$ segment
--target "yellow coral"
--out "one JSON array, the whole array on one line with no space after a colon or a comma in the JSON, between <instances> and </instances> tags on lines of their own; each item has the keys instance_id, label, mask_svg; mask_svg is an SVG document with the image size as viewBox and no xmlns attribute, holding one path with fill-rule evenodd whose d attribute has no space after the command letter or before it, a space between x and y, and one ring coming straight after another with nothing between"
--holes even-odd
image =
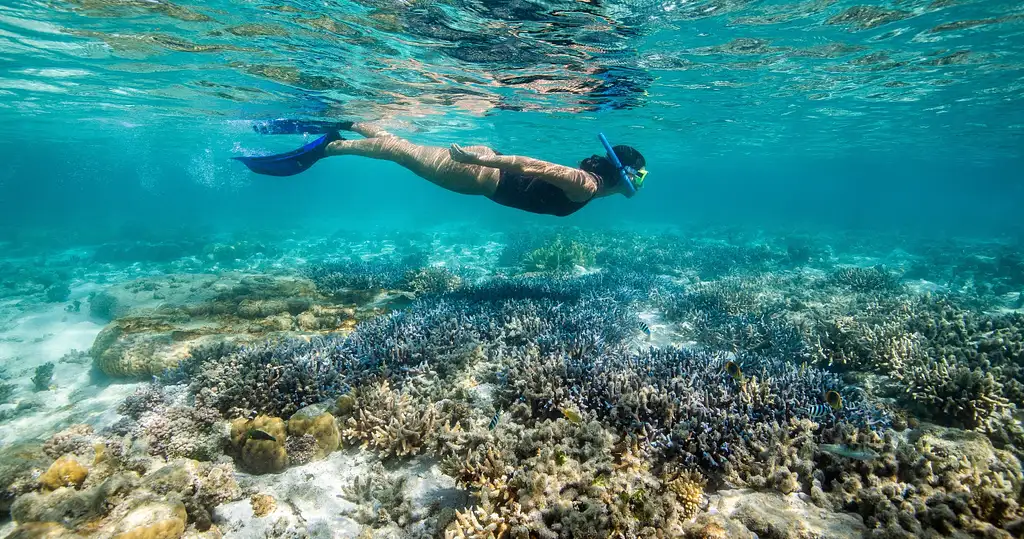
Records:
<instances>
[{"instance_id":1,"label":"yellow coral","mask_svg":"<svg viewBox=\"0 0 1024 539\"><path fill-rule=\"evenodd\" d=\"M702 475L698 472L692 471L686 471L682 472L677 472L667 483L668 490L674 494L680 509L680 516L684 519L688 519L694 517L700 510L703 498L706 481Z\"/></svg>"},{"instance_id":2,"label":"yellow coral","mask_svg":"<svg viewBox=\"0 0 1024 539\"><path fill-rule=\"evenodd\" d=\"M78 462L76 458L70 454L66 454L55 461L39 479L41 486L48 490L55 490L61 487L80 487L85 480L88 474L88 469Z\"/></svg>"},{"instance_id":3,"label":"yellow coral","mask_svg":"<svg viewBox=\"0 0 1024 539\"><path fill-rule=\"evenodd\" d=\"M276 508L276 501L274 497L268 494L258 493L260 494L254 494L250 499L250 503L254 514L257 518L261 518L273 512Z\"/></svg>"},{"instance_id":4,"label":"yellow coral","mask_svg":"<svg viewBox=\"0 0 1024 539\"><path fill-rule=\"evenodd\" d=\"M254 473L275 473L284 470L288 463L287 453L284 446L286 438L286 429L284 421L279 418L267 416L258 416L252 420L238 419L232 421L230 438L233 445L238 452L242 465L248 470ZM261 431L272 436L274 440L257 439L249 435L254 431Z\"/></svg>"},{"instance_id":5,"label":"yellow coral","mask_svg":"<svg viewBox=\"0 0 1024 539\"><path fill-rule=\"evenodd\" d=\"M319 415L312 417L298 413L292 416L288 421L287 425L288 435L297 437L309 434L315 437L319 448L313 459L321 459L337 449L340 442L340 433L332 414L325 412Z\"/></svg>"}]
</instances>

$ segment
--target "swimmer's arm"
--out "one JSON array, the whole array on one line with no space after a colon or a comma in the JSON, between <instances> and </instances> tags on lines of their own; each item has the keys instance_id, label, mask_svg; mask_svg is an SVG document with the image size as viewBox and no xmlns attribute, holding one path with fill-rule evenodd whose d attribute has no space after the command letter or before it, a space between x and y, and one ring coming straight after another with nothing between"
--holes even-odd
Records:
<instances>
[{"instance_id":1,"label":"swimmer's arm","mask_svg":"<svg viewBox=\"0 0 1024 539\"><path fill-rule=\"evenodd\" d=\"M559 188L572 200L576 202L583 202L589 200L597 193L597 183L591 174L582 170L527 157L502 155L483 155L465 151L457 145L453 143L450 153L451 158L457 162L494 168L519 174L529 175L538 178Z\"/></svg>"}]
</instances>

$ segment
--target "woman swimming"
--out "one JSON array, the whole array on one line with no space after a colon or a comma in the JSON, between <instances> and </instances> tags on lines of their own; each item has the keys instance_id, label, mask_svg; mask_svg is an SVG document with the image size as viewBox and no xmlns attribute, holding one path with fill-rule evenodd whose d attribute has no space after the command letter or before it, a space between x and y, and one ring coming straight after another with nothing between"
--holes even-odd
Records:
<instances>
[{"instance_id":1,"label":"woman swimming","mask_svg":"<svg viewBox=\"0 0 1024 539\"><path fill-rule=\"evenodd\" d=\"M355 155L394 162L437 185L460 194L482 195L502 205L534 213L567 216L579 210L593 199L619 193L630 196L642 186L647 173L643 156L631 146L617 146L605 156L594 155L584 160L577 169L527 157L503 155L486 146L461 147L455 143L449 148L416 145L368 123L341 122L329 124L330 132L300 149L284 154L259 157L235 157L256 173L280 176L289 176L304 171L324 156ZM287 121L257 126L257 131L265 133L307 133L311 126L322 127L328 124ZM350 140L340 136L338 129L357 133L366 138Z\"/></svg>"}]
</instances>

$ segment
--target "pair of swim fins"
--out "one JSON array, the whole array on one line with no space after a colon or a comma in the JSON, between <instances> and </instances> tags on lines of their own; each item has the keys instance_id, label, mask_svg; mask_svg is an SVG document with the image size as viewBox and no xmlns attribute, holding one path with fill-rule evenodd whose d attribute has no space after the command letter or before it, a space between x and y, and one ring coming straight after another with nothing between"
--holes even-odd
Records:
<instances>
[{"instance_id":1,"label":"pair of swim fins","mask_svg":"<svg viewBox=\"0 0 1024 539\"><path fill-rule=\"evenodd\" d=\"M332 142L344 139L338 131L351 129L353 122L331 122L283 119L257 123L252 128L257 132L263 134L288 134L327 133L298 149L284 153L262 156L238 156L232 158L243 163L252 171L259 174L282 177L295 175L303 172L324 157L327 146Z\"/></svg>"}]
</instances>

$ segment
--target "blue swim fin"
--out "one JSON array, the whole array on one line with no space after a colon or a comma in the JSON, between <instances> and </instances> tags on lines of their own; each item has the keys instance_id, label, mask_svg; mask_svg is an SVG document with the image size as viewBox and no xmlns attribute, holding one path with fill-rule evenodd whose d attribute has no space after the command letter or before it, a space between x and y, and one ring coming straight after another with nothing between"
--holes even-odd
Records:
<instances>
[{"instance_id":1,"label":"blue swim fin","mask_svg":"<svg viewBox=\"0 0 1024 539\"><path fill-rule=\"evenodd\" d=\"M298 149L286 153L263 156L241 156L232 158L242 162L252 171L259 174L282 177L298 174L308 169L319 160L324 157L327 145L333 141L344 140L338 132L334 131L322 136Z\"/></svg>"}]
</instances>

